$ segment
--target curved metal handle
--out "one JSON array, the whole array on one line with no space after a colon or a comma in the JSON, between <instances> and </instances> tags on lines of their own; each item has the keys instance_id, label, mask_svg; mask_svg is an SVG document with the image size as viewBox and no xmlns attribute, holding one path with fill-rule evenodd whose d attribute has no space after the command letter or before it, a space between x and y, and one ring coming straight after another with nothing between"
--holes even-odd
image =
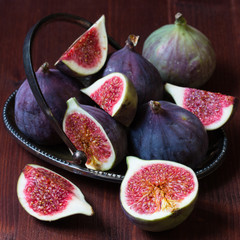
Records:
<instances>
[{"instance_id":1,"label":"curved metal handle","mask_svg":"<svg viewBox=\"0 0 240 240\"><path fill-rule=\"evenodd\" d=\"M52 112L43 95L36 78L35 71L33 70L31 53L32 49L32 43L36 34L40 27L47 23L54 21L66 21L74 23L79 25L87 29L91 27L92 23L83 18L74 15L62 13L56 13L43 18L30 29L26 36L24 41L23 52L23 60L26 77L28 81L33 94L41 109L44 113L59 136L71 151L73 160L68 160L76 164L80 164L86 161L86 156L83 152L76 149L76 148L66 135L61 127L53 115ZM116 49L120 49L122 47L117 43L108 35L108 40L111 45Z\"/></svg>"}]
</instances>

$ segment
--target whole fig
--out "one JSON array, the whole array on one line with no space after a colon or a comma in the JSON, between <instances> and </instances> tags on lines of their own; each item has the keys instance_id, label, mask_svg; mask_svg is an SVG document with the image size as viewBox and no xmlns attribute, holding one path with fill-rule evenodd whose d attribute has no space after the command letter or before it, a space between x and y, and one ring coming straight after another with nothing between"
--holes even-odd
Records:
<instances>
[{"instance_id":1,"label":"whole fig","mask_svg":"<svg viewBox=\"0 0 240 240\"><path fill-rule=\"evenodd\" d=\"M31 90L27 80L25 80L20 87L17 92L15 99L15 109L14 107L15 122L20 131L27 137L31 140L39 144L48 145L52 145L60 143L61 141L54 129L52 127L49 121L45 115L42 111L35 98ZM36 74L37 79L42 92L48 104L51 109L53 114L57 121L61 124L67 107L66 101L71 97L74 96L81 102L85 103L91 101L85 96L80 91L81 85L74 79L68 77L62 73L58 70L53 69L49 69L48 63L44 63L38 70Z\"/></svg>"},{"instance_id":2,"label":"whole fig","mask_svg":"<svg viewBox=\"0 0 240 240\"><path fill-rule=\"evenodd\" d=\"M186 21L180 13L177 13L175 17L175 24L164 25L150 34L144 43L142 55L152 63L158 70L164 82L168 82L176 85L188 87L201 87L211 77L216 65L216 58L214 50L208 38L199 31L186 23Z\"/></svg>"},{"instance_id":3,"label":"whole fig","mask_svg":"<svg viewBox=\"0 0 240 240\"><path fill-rule=\"evenodd\" d=\"M178 162L195 169L199 168L204 162L208 147L208 135L201 121L191 112L170 102L164 101L150 101L139 108L134 121L130 126L129 139L129 148L130 154L145 160L153 160L157 159L168 160Z\"/></svg>"},{"instance_id":4,"label":"whole fig","mask_svg":"<svg viewBox=\"0 0 240 240\"><path fill-rule=\"evenodd\" d=\"M113 53L107 62L103 75L104 76L114 72L119 72L125 74L132 82L136 90L138 97L138 106L152 99L155 100L161 100L163 96L163 83L161 79L160 75L155 67L141 55L135 52L134 48L137 44L139 36L131 35L127 39L125 47Z\"/></svg>"}]
</instances>

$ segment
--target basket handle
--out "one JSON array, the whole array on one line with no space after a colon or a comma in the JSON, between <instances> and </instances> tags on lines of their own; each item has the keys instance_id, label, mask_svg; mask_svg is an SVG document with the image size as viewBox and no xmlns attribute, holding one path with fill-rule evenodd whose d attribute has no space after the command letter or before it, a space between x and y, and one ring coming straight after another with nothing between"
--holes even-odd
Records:
<instances>
[{"instance_id":1,"label":"basket handle","mask_svg":"<svg viewBox=\"0 0 240 240\"><path fill-rule=\"evenodd\" d=\"M86 29L90 28L92 25L92 23L81 17L69 14L63 13L56 13L47 16L43 18L32 27L28 32L26 36L24 41L23 52L23 59L24 67L27 79L34 96L41 109L48 119L50 121L51 125L62 140L70 150L72 154L72 160L69 160L70 163L79 164L79 165L86 162L86 157L85 153L81 151L76 149L76 148L67 136L60 125L57 121L52 112L43 95L38 83L32 64L32 55L31 57L32 49L32 43L38 30L45 24L55 21L66 21L74 23L81 26ZM112 47L116 49L120 49L122 47L118 43L114 41L112 37L108 36L108 40Z\"/></svg>"}]
</instances>

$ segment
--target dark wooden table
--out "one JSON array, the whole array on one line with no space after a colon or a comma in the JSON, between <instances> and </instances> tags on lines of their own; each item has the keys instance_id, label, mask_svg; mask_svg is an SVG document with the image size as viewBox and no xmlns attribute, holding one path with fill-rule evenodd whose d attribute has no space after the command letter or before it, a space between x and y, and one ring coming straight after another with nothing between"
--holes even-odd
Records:
<instances>
[{"instance_id":1,"label":"dark wooden table","mask_svg":"<svg viewBox=\"0 0 240 240\"><path fill-rule=\"evenodd\" d=\"M240 239L240 166L239 162L240 150L239 146L240 130L240 115L238 110L231 121L224 127L229 141L227 154L223 165L210 175L200 181L200 191L196 207L191 215L183 224L172 230L160 233L151 233L143 231L134 226L126 217L121 208L119 198L119 184L101 181L77 175L54 166L39 159L21 147L6 129L2 120L0 122L0 134L1 138L0 155L0 240L30 240L37 239L42 240L49 239L67 240L80 239L107 239L111 240L130 239L144 240L149 239ZM217 67L212 77L204 87L209 90L217 91L239 97L240 89L240 69L239 65L240 55L240 2L236 0L229 1L219 0L208 1L154 0L147 1L141 0L116 1L112 0L105 1L91 0L84 1L80 0L66 1L60 0L44 1L40 0L30 1L25 0L19 1L0 0L0 7L0 94L1 98L0 105L2 111L5 102L11 93L20 86L25 77L22 56L23 41L30 27L43 17L56 12L64 12L74 14L85 18L94 23L103 13L106 17L106 25L108 33L122 45L130 33L140 34L140 41L136 50L141 53L143 42L152 31L161 26L173 22L175 13L182 12L187 19L188 23L197 28L207 35L212 42L217 56ZM91 217L80 215L73 216L53 222L42 222L28 215L18 202L16 191L17 180L24 166L29 163L35 163L49 168L61 174L80 187L87 200L94 207L95 215ZM68 23L56 23L43 29L36 40L33 49L33 60L35 68L39 67L44 61L48 61L52 67L56 60L75 38L82 33L83 29Z\"/></svg>"}]
</instances>

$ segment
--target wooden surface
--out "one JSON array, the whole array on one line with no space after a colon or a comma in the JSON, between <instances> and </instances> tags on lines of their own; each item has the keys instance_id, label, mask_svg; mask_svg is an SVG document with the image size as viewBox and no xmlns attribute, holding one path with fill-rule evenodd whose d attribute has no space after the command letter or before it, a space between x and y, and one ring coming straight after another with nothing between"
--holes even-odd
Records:
<instances>
[{"instance_id":1,"label":"wooden surface","mask_svg":"<svg viewBox=\"0 0 240 240\"><path fill-rule=\"evenodd\" d=\"M0 240L30 240L37 239L41 240L106 239L110 240L131 239L143 240L150 239L240 239L240 166L239 162L240 150L239 146L240 128L240 115L238 109L233 118L225 127L226 133L229 140L228 149L223 165L212 174L200 181L200 189L198 201L192 214L184 223L172 230L160 233L151 233L143 231L134 226L126 217L121 208L119 198L119 185L100 181L73 174L42 161L22 148L6 129L2 120L0 122L0 134L1 138L0 155ZM161 26L174 21L175 12L182 12L187 19L188 23L202 31L212 41L217 57L217 67L212 77L204 87L209 90L217 91L239 97L240 89L240 69L239 65L240 55L240 0L225 1L221 0L188 1L152 0L147 1L141 0L127 1L105 0L44 1L40 0L28 1L0 0L0 79L1 83L0 92L0 106L2 111L5 101L12 92L19 87L25 77L22 58L22 48L24 39L27 32L38 20L47 15L58 12L64 12L74 14L85 18L93 22L105 13L107 33L123 45L129 33L140 34L140 41L136 51L141 52L143 42L152 31ZM49 168L61 174L80 187L87 200L94 207L95 215L91 217L77 215L53 222L42 222L28 215L18 202L16 191L17 180L24 166L29 163L35 163ZM44 61L49 61L51 66L75 38L82 33L83 29L66 23L55 23L42 30L34 45L33 58L35 68L39 67Z\"/></svg>"}]
</instances>

